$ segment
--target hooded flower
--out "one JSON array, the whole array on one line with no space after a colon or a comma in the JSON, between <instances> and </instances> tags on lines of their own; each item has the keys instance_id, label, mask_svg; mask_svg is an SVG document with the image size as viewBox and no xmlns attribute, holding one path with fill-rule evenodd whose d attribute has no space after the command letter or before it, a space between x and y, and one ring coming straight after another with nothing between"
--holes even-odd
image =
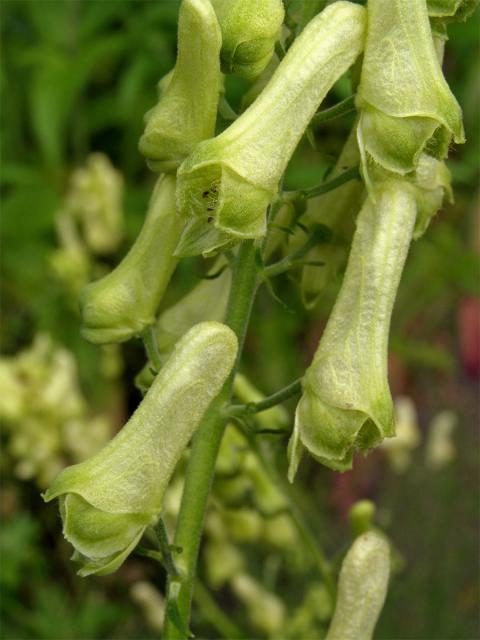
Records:
<instances>
[{"instance_id":1,"label":"hooded flower","mask_svg":"<svg viewBox=\"0 0 480 640\"><path fill-rule=\"evenodd\" d=\"M389 181L376 189L376 205L369 196L360 212L343 283L315 356L303 379L303 395L297 407L294 431L289 449L290 463L290 480L294 476L304 447L319 461L334 470L345 470L351 467L354 449L367 451L386 437L394 436L393 409L387 378L387 352L390 317L401 274L412 236L416 213L415 197L412 189L403 185L400 181Z\"/></svg>"},{"instance_id":2,"label":"hooded flower","mask_svg":"<svg viewBox=\"0 0 480 640\"><path fill-rule=\"evenodd\" d=\"M267 65L273 55L275 44L280 32L284 16L284 10L282 0L212 0L222 33L221 64L223 73L235 73L247 79L252 79L259 75Z\"/></svg>"},{"instance_id":3,"label":"hooded flower","mask_svg":"<svg viewBox=\"0 0 480 640\"><path fill-rule=\"evenodd\" d=\"M158 104L146 114L146 128L139 144L140 151L147 158L150 168L156 171L168 171L176 168L180 163L194 148L198 142L214 135L218 99L221 86L220 60L221 34L216 16L209 0L183 0L180 10L178 26L178 52L176 65L172 74L163 79L160 85L160 98Z\"/></svg>"},{"instance_id":4,"label":"hooded flower","mask_svg":"<svg viewBox=\"0 0 480 640\"><path fill-rule=\"evenodd\" d=\"M187 226L177 249L177 255L192 255L209 252L238 240L263 236L266 230L266 208L276 198L279 181L294 150L314 113L332 85L355 61L363 47L366 12L362 7L341 0L330 6L312 20L293 44L263 91L251 106L228 128L217 137L200 143L180 167L178 174L177 203L179 211L187 219Z\"/></svg>"},{"instance_id":5,"label":"hooded flower","mask_svg":"<svg viewBox=\"0 0 480 640\"><path fill-rule=\"evenodd\" d=\"M373 175L374 192L369 194L359 214L343 283L315 356L303 379L304 392L296 410L295 425L289 448L290 467L289 478L294 478L304 447L320 462L333 469L343 471L351 468L354 450L366 452L380 443L383 439L394 435L394 414L387 376L388 337L392 310L403 267L412 238L420 236L441 204L444 194L449 192L448 172L443 163L425 155L420 158L418 170L408 178L399 179L380 168Z\"/></svg>"},{"instance_id":6,"label":"hooded flower","mask_svg":"<svg viewBox=\"0 0 480 640\"><path fill-rule=\"evenodd\" d=\"M335 611L325 640L371 640L378 619L386 597L390 572L390 547L384 536L374 531L370 531L357 537L343 561L340 573Z\"/></svg>"},{"instance_id":7,"label":"hooded flower","mask_svg":"<svg viewBox=\"0 0 480 640\"><path fill-rule=\"evenodd\" d=\"M74 559L83 562L79 574L84 576L94 573L102 575L115 571L136 546L146 527L154 523L160 515L165 490L178 461L210 403L220 391L233 366L237 351L237 338L227 326L214 322L206 322L195 326L182 338L136 411L121 431L105 448L85 462L67 468L58 476L44 496L46 502L59 497L64 534L75 549Z\"/></svg>"},{"instance_id":8,"label":"hooded flower","mask_svg":"<svg viewBox=\"0 0 480 640\"><path fill-rule=\"evenodd\" d=\"M465 142L460 107L444 79L434 44L425 0L368 0L368 29L361 78L357 93L357 106L361 111L358 133L358 138L364 169L368 176L369 161L374 161L390 171L403 175L415 169L422 151L441 159L446 157L450 142Z\"/></svg>"},{"instance_id":9,"label":"hooded flower","mask_svg":"<svg viewBox=\"0 0 480 640\"><path fill-rule=\"evenodd\" d=\"M175 210L175 176L166 174L159 179L152 195L144 225L136 241L123 261L110 273L100 280L89 284L81 294L81 308L83 321L82 335L91 342L103 344L125 341L138 334L154 322L156 311L178 261L173 255L183 225Z\"/></svg>"}]
</instances>

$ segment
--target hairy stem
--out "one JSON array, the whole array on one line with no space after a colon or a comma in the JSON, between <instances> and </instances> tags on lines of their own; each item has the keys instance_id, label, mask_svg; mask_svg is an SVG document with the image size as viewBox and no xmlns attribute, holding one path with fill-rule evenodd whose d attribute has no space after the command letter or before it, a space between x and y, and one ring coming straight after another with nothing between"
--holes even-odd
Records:
<instances>
[{"instance_id":1,"label":"hairy stem","mask_svg":"<svg viewBox=\"0 0 480 640\"><path fill-rule=\"evenodd\" d=\"M339 117L353 112L356 110L355 105L355 96L353 95L346 98L332 107L319 111L313 116L311 124L315 125L332 120Z\"/></svg>"},{"instance_id":2,"label":"hairy stem","mask_svg":"<svg viewBox=\"0 0 480 640\"><path fill-rule=\"evenodd\" d=\"M255 403L232 405L226 411L227 416L239 416L255 414L266 410L286 400L291 397L300 393L302 389L301 384L301 379L297 379L289 385L260 401Z\"/></svg>"},{"instance_id":3,"label":"hairy stem","mask_svg":"<svg viewBox=\"0 0 480 640\"><path fill-rule=\"evenodd\" d=\"M193 439L186 474L184 491L178 519L175 537L175 545L182 548L182 552L177 563L183 574L177 597L178 610L181 621L180 628L188 628L188 624L196 571L197 560L207 502L214 474L216 459L226 424L226 419L222 410L224 405L230 400L234 376L236 371L249 321L251 309L257 287L257 270L255 260L254 241L247 241L241 244L235 264L225 322L236 333L239 344L237 363L219 395L209 407ZM183 638L182 631L167 616L164 637L168 640ZM172 580L168 582L167 601L171 594Z\"/></svg>"}]
</instances>

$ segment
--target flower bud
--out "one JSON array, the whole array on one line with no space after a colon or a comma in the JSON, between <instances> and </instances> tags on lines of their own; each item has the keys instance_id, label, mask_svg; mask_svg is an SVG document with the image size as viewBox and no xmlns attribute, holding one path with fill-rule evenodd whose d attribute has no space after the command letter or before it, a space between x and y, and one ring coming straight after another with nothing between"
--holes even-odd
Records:
<instances>
[{"instance_id":1,"label":"flower bud","mask_svg":"<svg viewBox=\"0 0 480 640\"><path fill-rule=\"evenodd\" d=\"M74 557L84 563L79 574L84 576L94 573L102 575L115 571L138 543L146 527L156 521L161 511L164 493L176 465L208 406L219 392L233 367L237 350L237 338L227 326L213 322L207 322L194 326L181 340L136 411L125 426L109 444L93 457L83 463L69 467L58 476L44 496L47 502L59 496L65 538L75 547Z\"/></svg>"},{"instance_id":2,"label":"flower bud","mask_svg":"<svg viewBox=\"0 0 480 640\"><path fill-rule=\"evenodd\" d=\"M150 168L156 171L169 171L175 168L194 148L197 143L213 135L216 119L218 98L221 86L220 61L221 33L214 10L209 0L183 0L180 9L178 28L178 53L173 75L162 83L160 99L157 105L146 114L146 127L139 144L140 151L147 158Z\"/></svg>"},{"instance_id":3,"label":"flower bud","mask_svg":"<svg viewBox=\"0 0 480 640\"><path fill-rule=\"evenodd\" d=\"M353 535L355 538L371 530L375 513L375 506L373 502L366 500L360 500L353 504L349 511L348 516Z\"/></svg>"},{"instance_id":4,"label":"flower bud","mask_svg":"<svg viewBox=\"0 0 480 640\"><path fill-rule=\"evenodd\" d=\"M229 127L217 137L200 143L180 167L178 174L177 203L179 211L189 221L176 251L178 255L206 254L238 240L263 236L266 230L266 208L277 196L278 184L291 156L310 120L327 92L339 77L353 64L363 47L366 11L361 7L341 0L330 6L312 20L293 44L263 91L251 106Z\"/></svg>"},{"instance_id":5,"label":"flower bud","mask_svg":"<svg viewBox=\"0 0 480 640\"><path fill-rule=\"evenodd\" d=\"M123 261L110 273L100 280L89 284L81 294L81 307L83 320L82 335L91 342L103 344L108 343L123 342L140 333L155 321L155 313L178 260L172 256L183 225L175 210L175 176L165 175L159 179L152 195L144 225L136 241Z\"/></svg>"},{"instance_id":6,"label":"flower bud","mask_svg":"<svg viewBox=\"0 0 480 640\"><path fill-rule=\"evenodd\" d=\"M416 214L415 194L411 186L400 181L391 180L377 185L375 194L376 200L370 195L361 209L342 286L314 358L303 379L303 395L297 407L294 430L289 447L290 464L289 477L293 480L304 446L320 462L333 469L342 471L351 468L354 449L365 452L380 443L383 439L394 435L393 407L387 379L387 352L390 318L397 288L412 236Z\"/></svg>"},{"instance_id":7,"label":"flower bud","mask_svg":"<svg viewBox=\"0 0 480 640\"><path fill-rule=\"evenodd\" d=\"M235 73L247 79L252 79L259 75L267 65L273 55L275 44L280 32L284 16L284 10L282 0L212 0L222 33L221 64L223 73Z\"/></svg>"},{"instance_id":8,"label":"flower bud","mask_svg":"<svg viewBox=\"0 0 480 640\"><path fill-rule=\"evenodd\" d=\"M349 550L342 564L340 573L335 611L325 640L371 640L375 627L386 597L390 570L390 550L389 545L385 537L374 531L369 531L356 539Z\"/></svg>"},{"instance_id":9,"label":"flower bud","mask_svg":"<svg viewBox=\"0 0 480 640\"><path fill-rule=\"evenodd\" d=\"M368 11L368 29L361 78L357 93L357 106L361 111L358 133L359 145L363 160L364 170L368 171L368 164L371 159L388 170L404 175L414 169L423 150L441 159L447 155L449 145L452 139L458 143L464 142L464 135L461 111L443 76L434 45L425 2L416 0L392 0L386 3L382 0L369 0Z\"/></svg>"}]
</instances>

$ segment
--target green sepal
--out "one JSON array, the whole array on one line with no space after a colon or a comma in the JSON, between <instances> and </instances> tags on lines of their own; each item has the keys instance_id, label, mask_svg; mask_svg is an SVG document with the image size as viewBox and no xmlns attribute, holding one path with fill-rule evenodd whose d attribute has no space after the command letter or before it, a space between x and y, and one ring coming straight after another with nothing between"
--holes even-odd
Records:
<instances>
[{"instance_id":1,"label":"green sepal","mask_svg":"<svg viewBox=\"0 0 480 640\"><path fill-rule=\"evenodd\" d=\"M158 104L145 115L146 127L139 143L140 152L146 157L150 168L155 171L172 171L189 155L199 141L209 138L214 134L218 100L221 88L220 56L221 38L221 31L213 8L208 0L183 0L180 9L178 28L178 55L173 74L162 79Z\"/></svg>"},{"instance_id":2,"label":"green sepal","mask_svg":"<svg viewBox=\"0 0 480 640\"><path fill-rule=\"evenodd\" d=\"M417 207L417 217L413 236L414 240L420 238L424 233L428 227L432 217L436 214L441 207L445 197L449 203L453 203L453 192L451 186L451 175L445 163L440 161L425 154L420 157L414 179Z\"/></svg>"},{"instance_id":3,"label":"green sepal","mask_svg":"<svg viewBox=\"0 0 480 640\"><path fill-rule=\"evenodd\" d=\"M441 18L444 22L459 21L464 21L472 15L475 10L479 5L479 0L427 0L427 5L428 13L431 18Z\"/></svg>"},{"instance_id":4,"label":"green sepal","mask_svg":"<svg viewBox=\"0 0 480 640\"><path fill-rule=\"evenodd\" d=\"M358 139L366 177L369 156L377 163L389 170L402 175L414 170L422 151L433 152L429 144L433 135L437 138L434 148L440 159L446 156L450 141L461 143L465 141L461 110L443 76L432 36L429 19L425 2L416 0L392 0L386 3L381 0L370 0L368 7L368 29L361 78L357 93L356 104L361 113L358 131Z\"/></svg>"},{"instance_id":5,"label":"green sepal","mask_svg":"<svg viewBox=\"0 0 480 640\"><path fill-rule=\"evenodd\" d=\"M183 228L184 223L175 211L175 190L176 180L172 174L160 177L152 195L144 224L137 239L124 259L113 271L103 278L88 285L82 292L80 302L83 322L81 332L86 339L94 343L105 344L125 341L139 334L148 326L154 323L156 311L178 261L173 254Z\"/></svg>"},{"instance_id":6,"label":"green sepal","mask_svg":"<svg viewBox=\"0 0 480 640\"><path fill-rule=\"evenodd\" d=\"M221 64L223 72L228 74L233 73L250 80L258 76L265 68L273 55L275 43L279 36L284 17L284 9L282 0L211 0L221 28L222 34Z\"/></svg>"},{"instance_id":7,"label":"green sepal","mask_svg":"<svg viewBox=\"0 0 480 640\"><path fill-rule=\"evenodd\" d=\"M111 573L121 564L140 539L146 527L157 520L161 512L164 493L178 461L210 403L220 391L234 364L238 346L235 334L225 325L215 322L205 322L195 326L182 337L130 420L108 445L87 461L67 468L60 473L43 496L46 502L59 497L65 536L77 551L76 557L84 561L80 575Z\"/></svg>"},{"instance_id":8,"label":"green sepal","mask_svg":"<svg viewBox=\"0 0 480 640\"><path fill-rule=\"evenodd\" d=\"M196 251L204 254L221 246L222 240L207 227L213 227L236 241L264 236L266 229L266 208L277 197L279 181L297 144L322 100L335 81L351 66L363 48L366 14L363 8L352 3L340 1L335 3L313 19L296 40L257 99L239 118L216 138L202 142L184 162L178 172L177 202L179 211L187 220L194 218L201 222L193 228L199 239ZM188 232L188 250L195 246L195 234ZM185 241L177 252L184 251Z\"/></svg>"},{"instance_id":9,"label":"green sepal","mask_svg":"<svg viewBox=\"0 0 480 640\"><path fill-rule=\"evenodd\" d=\"M304 448L321 463L335 470L343 471L351 468L354 451L367 452L386 438L394 435L394 414L387 376L387 355L390 318L401 274L412 236L416 215L416 205L414 187L399 180L391 180L375 186L375 197L370 195L360 211L342 286L313 360L303 379L303 394L296 411L294 431L289 447L290 468L288 477L293 480Z\"/></svg>"}]
</instances>

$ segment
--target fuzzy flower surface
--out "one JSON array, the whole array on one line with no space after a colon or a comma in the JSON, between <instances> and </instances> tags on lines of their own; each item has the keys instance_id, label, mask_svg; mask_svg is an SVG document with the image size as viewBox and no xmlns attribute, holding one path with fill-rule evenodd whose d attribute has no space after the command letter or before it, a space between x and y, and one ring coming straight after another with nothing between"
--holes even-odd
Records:
<instances>
[{"instance_id":1,"label":"fuzzy flower surface","mask_svg":"<svg viewBox=\"0 0 480 640\"><path fill-rule=\"evenodd\" d=\"M221 64L223 73L235 73L247 79L252 79L259 75L267 65L273 55L275 44L280 32L284 17L284 9L282 0L212 0L222 32Z\"/></svg>"},{"instance_id":2,"label":"fuzzy flower surface","mask_svg":"<svg viewBox=\"0 0 480 640\"><path fill-rule=\"evenodd\" d=\"M368 164L372 160L388 170L403 175L415 169L421 154L425 152L439 159L446 157L450 142L461 143L465 141L461 110L443 75L432 35L426 2L422 0L368 0L368 26L362 72L356 100L357 106L361 113L358 131L358 139L365 172L368 176Z\"/></svg>"},{"instance_id":3,"label":"fuzzy flower surface","mask_svg":"<svg viewBox=\"0 0 480 640\"><path fill-rule=\"evenodd\" d=\"M176 251L178 255L207 254L242 239L262 237L266 231L266 207L276 199L280 179L299 141L320 103L336 81L354 62L362 50L364 42L366 13L362 7L349 2L339 1L330 6L310 22L293 44L263 91L248 109L229 127L218 136L200 143L178 170L177 208L188 223Z\"/></svg>"},{"instance_id":4,"label":"fuzzy flower surface","mask_svg":"<svg viewBox=\"0 0 480 640\"><path fill-rule=\"evenodd\" d=\"M145 115L146 127L139 143L140 152L145 156L151 169L157 171L172 171L192 151L197 143L214 135L218 99L221 87L220 57L221 31L213 8L209 0L183 0L180 9L178 27L178 51L175 69L159 82L160 96L158 103Z\"/></svg>"},{"instance_id":5,"label":"fuzzy flower surface","mask_svg":"<svg viewBox=\"0 0 480 640\"><path fill-rule=\"evenodd\" d=\"M383 535L374 531L370 531L357 537L343 561L340 573L336 606L326 640L371 640L378 619L386 597L390 572L390 548L389 544Z\"/></svg>"},{"instance_id":6,"label":"fuzzy flower surface","mask_svg":"<svg viewBox=\"0 0 480 640\"><path fill-rule=\"evenodd\" d=\"M232 369L237 354L237 340L235 334L225 325L213 321L197 325L184 335L130 420L111 442L88 461L64 469L44 495L46 502L59 497L64 536L75 548L74 558L83 564L78 574L85 576L92 574L104 575L115 571L136 546L147 526L155 523L161 512L164 493L177 463L211 401L217 395Z\"/></svg>"},{"instance_id":7,"label":"fuzzy flower surface","mask_svg":"<svg viewBox=\"0 0 480 640\"><path fill-rule=\"evenodd\" d=\"M119 265L105 277L88 285L82 292L80 301L83 321L82 334L86 339L94 343L107 344L125 341L140 333L148 326L154 323L156 311L178 261L173 255L174 250L180 236L183 225L175 210L175 175L168 174L160 177L154 190L143 226L138 237L128 253Z\"/></svg>"}]
</instances>

